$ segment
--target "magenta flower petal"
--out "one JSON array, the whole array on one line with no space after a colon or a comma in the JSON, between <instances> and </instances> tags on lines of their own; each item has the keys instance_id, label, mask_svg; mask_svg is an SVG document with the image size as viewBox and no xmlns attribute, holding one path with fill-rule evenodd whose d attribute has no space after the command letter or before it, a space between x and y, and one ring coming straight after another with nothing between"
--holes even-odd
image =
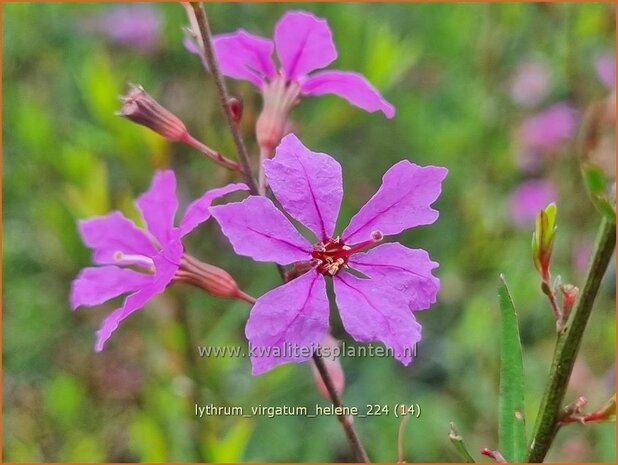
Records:
<instances>
[{"instance_id":1,"label":"magenta flower petal","mask_svg":"<svg viewBox=\"0 0 618 465\"><path fill-rule=\"evenodd\" d=\"M382 111L387 118L393 118L395 114L395 110L394 106L385 100L378 91L363 75L354 72L334 71L323 71L308 77L302 86L302 93L305 95L313 95L317 96L327 94L334 94L346 100L350 103L369 112Z\"/></svg>"},{"instance_id":2,"label":"magenta flower petal","mask_svg":"<svg viewBox=\"0 0 618 465\"><path fill-rule=\"evenodd\" d=\"M248 256L257 261L270 261L285 265L310 258L312 247L304 237L300 235L285 216L275 206L268 198L257 196L251 196L240 202L227 204L210 208L212 215L220 225L223 232L230 241L237 254Z\"/></svg>"},{"instance_id":3,"label":"magenta flower petal","mask_svg":"<svg viewBox=\"0 0 618 465\"><path fill-rule=\"evenodd\" d=\"M360 342L380 341L393 350L394 357L406 366L411 362L415 345L421 338L421 328L408 308L406 299L404 294L395 292L389 285L373 279L360 279L348 273L339 273L334 280L334 285L337 303L343 324L347 332L356 340Z\"/></svg>"},{"instance_id":4,"label":"magenta flower petal","mask_svg":"<svg viewBox=\"0 0 618 465\"><path fill-rule=\"evenodd\" d=\"M349 263L351 267L363 273L373 280L378 280L388 284L398 291L403 293L408 297L410 310L423 310L428 308L436 302L436 298L440 285L439 279L433 276L431 271L438 267L437 263L430 260L428 253L421 249L410 249L398 243L385 243L374 248L365 253L358 253L350 257Z\"/></svg>"},{"instance_id":5,"label":"magenta flower petal","mask_svg":"<svg viewBox=\"0 0 618 465\"><path fill-rule=\"evenodd\" d=\"M80 306L92 306L101 304L109 300L125 293L134 291L149 284L153 279L152 275L137 272L130 269L125 269L114 266L105 266L101 267L96 267L84 268L72 283L70 296L71 308L74 310Z\"/></svg>"},{"instance_id":6,"label":"magenta flower petal","mask_svg":"<svg viewBox=\"0 0 618 465\"><path fill-rule=\"evenodd\" d=\"M272 40L257 36L240 29L234 33L218 35L214 38L213 43L222 74L235 79L242 79L250 81L260 89L263 81L271 78L275 75L276 71L272 56L274 48Z\"/></svg>"},{"instance_id":7,"label":"magenta flower petal","mask_svg":"<svg viewBox=\"0 0 618 465\"><path fill-rule=\"evenodd\" d=\"M216 199L229 193L241 190L248 190L247 184L242 183L232 183L220 188L213 189L206 192L199 198L194 201L188 206L179 226L181 237L187 234L211 217L210 209L212 202Z\"/></svg>"},{"instance_id":8,"label":"magenta flower petal","mask_svg":"<svg viewBox=\"0 0 618 465\"><path fill-rule=\"evenodd\" d=\"M98 264L106 264L129 263L144 264L139 260L122 260L118 259L118 253L129 255L139 255L151 257L158 252L150 239L143 230L137 228L134 223L119 212L115 211L107 215L79 221L79 228L80 234L85 244L94 250L93 261Z\"/></svg>"},{"instance_id":9,"label":"magenta flower petal","mask_svg":"<svg viewBox=\"0 0 618 465\"><path fill-rule=\"evenodd\" d=\"M274 39L278 55L286 78L292 80L297 80L312 71L327 66L337 58L337 52L332 37L332 33L326 20L318 18L310 13L299 11L290 11L283 15L276 24L274 34Z\"/></svg>"},{"instance_id":10,"label":"magenta flower petal","mask_svg":"<svg viewBox=\"0 0 618 465\"><path fill-rule=\"evenodd\" d=\"M174 226L174 219L178 206L178 202L176 194L176 179L173 170L156 171L149 190L139 196L136 202L137 206L140 211L150 233L162 244L167 243L171 237L171 232Z\"/></svg>"},{"instance_id":11,"label":"magenta flower petal","mask_svg":"<svg viewBox=\"0 0 618 465\"><path fill-rule=\"evenodd\" d=\"M245 332L251 347L252 375L258 375L286 362L299 362L308 360L327 332L329 324L329 304L326 292L325 280L321 274L308 272L303 275L285 284L270 291L259 298L251 311Z\"/></svg>"},{"instance_id":12,"label":"magenta flower petal","mask_svg":"<svg viewBox=\"0 0 618 465\"><path fill-rule=\"evenodd\" d=\"M518 131L518 136L524 149L535 151L548 153L559 149L562 143L574 137L576 133L579 119L579 111L567 102L560 102L530 117L523 122Z\"/></svg>"},{"instance_id":13,"label":"magenta flower petal","mask_svg":"<svg viewBox=\"0 0 618 465\"><path fill-rule=\"evenodd\" d=\"M349 226L342 232L342 239L347 244L358 243L369 239L372 232L378 230L385 235L396 234L406 229L421 225L431 224L438 218L438 212L429 206L437 199L441 191L441 184L448 172L446 168L431 166L422 167L405 160L403 160L392 166L384 175L382 185L378 190L351 220Z\"/></svg>"},{"instance_id":14,"label":"magenta flower petal","mask_svg":"<svg viewBox=\"0 0 618 465\"><path fill-rule=\"evenodd\" d=\"M335 159L325 154L313 152L306 148L293 133L285 136L278 147L274 158L263 162L265 173L275 196L287 213L310 229L322 240L332 236L338 216L343 194L341 166Z\"/></svg>"},{"instance_id":15,"label":"magenta flower petal","mask_svg":"<svg viewBox=\"0 0 618 465\"><path fill-rule=\"evenodd\" d=\"M106 342L122 321L136 311L140 309L150 300L157 295L163 292L172 280L179 266L179 262L183 251L182 245L178 239L173 239L170 243L166 244L164 249L160 253L153 257L154 264L156 272L152 279L151 283L143 287L134 293L128 296L121 307L115 310L106 317L97 333L97 338L95 349L98 352L102 351Z\"/></svg>"}]
</instances>

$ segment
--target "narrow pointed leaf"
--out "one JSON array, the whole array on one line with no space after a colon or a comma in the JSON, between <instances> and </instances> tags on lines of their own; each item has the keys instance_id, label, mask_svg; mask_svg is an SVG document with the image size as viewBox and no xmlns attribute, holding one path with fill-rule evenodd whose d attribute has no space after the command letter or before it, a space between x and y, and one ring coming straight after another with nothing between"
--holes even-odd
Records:
<instances>
[{"instance_id":1,"label":"narrow pointed leaf","mask_svg":"<svg viewBox=\"0 0 618 465\"><path fill-rule=\"evenodd\" d=\"M521 345L516 311L505 280L501 275L498 289L501 313L500 344L501 357L499 415L499 438L500 450L508 462L526 462L526 445L524 395L524 378Z\"/></svg>"}]
</instances>

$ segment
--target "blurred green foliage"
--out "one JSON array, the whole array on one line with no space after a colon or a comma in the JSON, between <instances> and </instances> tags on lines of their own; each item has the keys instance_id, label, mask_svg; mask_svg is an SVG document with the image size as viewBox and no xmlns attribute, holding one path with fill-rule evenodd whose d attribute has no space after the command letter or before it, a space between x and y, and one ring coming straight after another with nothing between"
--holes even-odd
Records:
<instances>
[{"instance_id":1,"label":"blurred green foliage","mask_svg":"<svg viewBox=\"0 0 618 465\"><path fill-rule=\"evenodd\" d=\"M10 3L3 7L3 287L3 452L5 461L151 461L337 461L351 459L343 433L335 418L275 417L194 417L193 403L237 406L322 404L307 364L283 366L257 378L250 375L249 359L197 358L195 344L245 345L243 327L249 310L244 303L213 299L191 288L175 287L123 323L102 354L93 353L94 332L112 304L70 313L67 296L72 278L89 262L89 252L77 237L76 220L118 209L136 218L132 199L146 188L155 168L170 166L178 172L181 204L234 178L187 147L172 145L146 130L113 115L127 82L138 82L181 118L197 136L223 152L233 154L233 144L222 120L211 80L181 44L185 15L179 4L154 4L163 22L159 46L147 53L112 41L90 27L112 4L44 4ZM540 288L529 250L532 228L516 228L509 215L508 195L525 176L517 167L514 131L530 112L510 101L507 86L517 64L530 57L541 57L550 64L554 84L543 104L568 99L581 110L608 93L595 76L593 55L613 50L615 33L613 4L212 4L207 6L215 33L241 28L269 37L280 14L291 8L309 10L329 20L339 52L336 68L362 71L398 109L394 120L363 112L332 96L305 100L293 113L297 133L309 148L334 155L343 164L346 192L341 218L347 220L378 186L383 172L399 158L449 167L436 224L403 233L402 241L412 247L425 247L440 264L441 292L437 305L418 316L425 329L417 360L407 369L391 359L343 359L347 384L343 398L347 405L419 403L423 413L406 426L405 455L406 461L459 461L446 435L453 420L474 454L482 447L497 448L500 313L496 291L499 272L506 275L517 307L523 344L528 435L542 394L554 343L554 319ZM553 270L566 281L582 285L583 273L572 257L580 242L592 239L600 218L586 195L572 143L550 160L543 174L557 185L559 216ZM614 392L615 326L613 276L606 280L586 334L567 399L587 395L591 406L599 406ZM237 257L211 221L190 236L185 246L196 257L227 269L247 292L258 295L279 284L274 267ZM587 426L572 425L560 433L549 460L613 462L615 458L615 424ZM398 420L390 415L356 420L358 430L374 461L395 461ZM261 103L251 85L229 80L230 91L245 100L244 132L251 151L257 152L252 130ZM350 342L333 315L334 335Z\"/></svg>"}]
</instances>

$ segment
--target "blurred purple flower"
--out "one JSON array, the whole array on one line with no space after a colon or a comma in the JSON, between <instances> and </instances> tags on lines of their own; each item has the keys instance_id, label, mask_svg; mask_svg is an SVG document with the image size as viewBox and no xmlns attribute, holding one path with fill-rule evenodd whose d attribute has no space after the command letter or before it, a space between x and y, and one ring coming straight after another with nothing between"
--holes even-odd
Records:
<instances>
[{"instance_id":1,"label":"blurred purple flower","mask_svg":"<svg viewBox=\"0 0 618 465\"><path fill-rule=\"evenodd\" d=\"M345 99L351 104L370 112L381 111L390 119L394 116L395 110L363 75L354 72L331 70L309 74L330 65L338 56L327 21L307 12L299 11L289 11L280 18L275 27L273 40L251 34L242 29L234 33L217 35L214 39L215 51L223 74L234 79L248 80L261 90L269 86L275 86L274 81L282 79L289 93L294 90L296 96L334 94ZM187 38L184 45L190 52L202 57L203 53L196 43ZM272 55L275 47L281 68L277 71ZM290 104L294 103L295 98L290 98ZM194 33L198 29L193 25Z\"/></svg>"},{"instance_id":2,"label":"blurred purple flower","mask_svg":"<svg viewBox=\"0 0 618 465\"><path fill-rule=\"evenodd\" d=\"M176 193L176 180L173 170L156 172L149 190L137 198L136 205L146 225L146 229L137 228L134 223L118 211L102 216L80 221L79 230L84 243L94 250L93 263L105 266L84 268L72 283L70 301L73 311L80 306L94 306L130 292L121 306L106 317L97 333L96 352L103 350L105 344L122 320L141 308L156 295L162 293L174 278L183 254L182 238L210 217L209 208L213 200L228 193L248 188L243 184L232 184L208 191L188 206L178 227L173 227L178 204ZM136 271L129 266L138 267L141 271Z\"/></svg>"},{"instance_id":3,"label":"blurred purple flower","mask_svg":"<svg viewBox=\"0 0 618 465\"><path fill-rule=\"evenodd\" d=\"M525 120L518 129L516 134L518 146L517 150L518 162L521 169L528 172L534 172L541 164L540 157L555 155L559 152L565 142L572 139L576 133L579 120L579 112L572 106L564 101L553 105Z\"/></svg>"},{"instance_id":4,"label":"blurred purple flower","mask_svg":"<svg viewBox=\"0 0 618 465\"><path fill-rule=\"evenodd\" d=\"M588 239L581 239L576 242L572 250L572 262L573 266L577 272L581 275L585 274L591 255L592 257L593 246L594 244Z\"/></svg>"},{"instance_id":5,"label":"blurred purple flower","mask_svg":"<svg viewBox=\"0 0 618 465\"><path fill-rule=\"evenodd\" d=\"M527 228L534 224L537 214L550 203L556 201L557 197L554 189L551 183L546 180L528 180L521 183L511 194L509 198L509 211L512 222L517 226L523 228Z\"/></svg>"},{"instance_id":6,"label":"blurred purple flower","mask_svg":"<svg viewBox=\"0 0 618 465\"><path fill-rule=\"evenodd\" d=\"M134 5L113 6L106 11L98 18L95 26L97 31L105 35L113 41L127 45L133 46L143 53L149 53L157 49L159 45L161 32L161 20L159 12L153 6L146 4L136 4Z\"/></svg>"},{"instance_id":7,"label":"blurred purple flower","mask_svg":"<svg viewBox=\"0 0 618 465\"><path fill-rule=\"evenodd\" d=\"M550 70L546 63L538 60L531 60L522 63L518 66L511 80L509 92L512 100L519 105L527 107L531 107L541 102L547 94L550 87L551 75Z\"/></svg>"},{"instance_id":8,"label":"blurred purple flower","mask_svg":"<svg viewBox=\"0 0 618 465\"><path fill-rule=\"evenodd\" d=\"M440 282L430 271L438 266L424 250L407 248L396 242L383 244L361 253L387 235L397 234L412 227L434 223L439 213L430 207L440 194L442 181L448 172L445 168L432 166L421 167L406 160L398 162L385 173L381 187L351 220L340 236L333 236L343 194L341 166L330 156L309 150L291 133L282 140L273 159L263 161L264 169L274 195L287 214L304 225L316 236L317 242L312 244L300 234L269 198L252 195L243 201L211 208L212 214L238 254L248 256L257 261L275 262L281 265L305 265L305 273L258 298L250 314L245 333L254 351L251 357L253 375L260 374L282 363L306 361L326 335L329 327L329 305L326 293L326 276L332 277L338 307L344 327L354 339L361 342L380 341L392 349L396 359L406 365L411 362L413 345L421 339L421 328L411 311L429 308L435 302ZM369 279L345 271L349 266Z\"/></svg>"},{"instance_id":9,"label":"blurred purple flower","mask_svg":"<svg viewBox=\"0 0 618 465\"><path fill-rule=\"evenodd\" d=\"M615 90L616 86L616 60L615 53L599 56L595 61L595 68L600 79L603 84L610 90Z\"/></svg>"}]
</instances>

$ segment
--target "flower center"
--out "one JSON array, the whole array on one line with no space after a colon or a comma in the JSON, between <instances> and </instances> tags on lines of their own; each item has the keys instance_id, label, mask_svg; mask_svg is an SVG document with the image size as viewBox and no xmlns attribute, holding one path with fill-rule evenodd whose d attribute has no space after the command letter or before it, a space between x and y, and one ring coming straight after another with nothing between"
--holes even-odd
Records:
<instances>
[{"instance_id":1,"label":"flower center","mask_svg":"<svg viewBox=\"0 0 618 465\"><path fill-rule=\"evenodd\" d=\"M334 276L343 268L347 268L347 263L350 256L355 253L383 239L382 233L378 231L374 231L371 235L371 239L355 245L351 247L344 244L340 237L330 238L315 245L312 254L313 259L312 264L320 274Z\"/></svg>"}]
</instances>

